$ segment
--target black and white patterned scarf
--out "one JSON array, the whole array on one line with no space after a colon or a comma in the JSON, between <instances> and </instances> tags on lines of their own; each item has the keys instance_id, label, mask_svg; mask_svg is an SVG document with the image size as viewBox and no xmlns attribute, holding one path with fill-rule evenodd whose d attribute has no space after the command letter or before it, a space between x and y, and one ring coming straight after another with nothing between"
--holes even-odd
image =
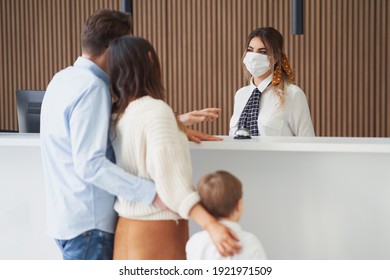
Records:
<instances>
[{"instance_id":1,"label":"black and white patterned scarf","mask_svg":"<svg viewBox=\"0 0 390 280\"><path fill-rule=\"evenodd\" d=\"M261 93L258 88L255 88L252 93L243 110L240 116L238 123L238 129L243 128L245 128L249 130L251 136L257 136L259 135L258 128L258 120L260 101L261 97Z\"/></svg>"}]
</instances>

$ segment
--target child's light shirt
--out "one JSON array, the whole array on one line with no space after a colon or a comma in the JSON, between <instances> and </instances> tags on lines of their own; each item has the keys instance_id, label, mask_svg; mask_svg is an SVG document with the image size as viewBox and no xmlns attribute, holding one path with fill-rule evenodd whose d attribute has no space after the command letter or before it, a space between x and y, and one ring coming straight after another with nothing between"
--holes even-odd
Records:
<instances>
[{"instance_id":1,"label":"child's light shirt","mask_svg":"<svg viewBox=\"0 0 390 280\"><path fill-rule=\"evenodd\" d=\"M207 231L202 231L194 234L187 243L186 248L187 259L192 260L225 260L229 259L238 260L262 260L266 259L266 255L262 245L256 237L256 236L251 233L243 231L238 223L232 221L222 220L221 223L225 225L235 232L240 241L239 244L241 247L241 252L230 257L224 257L220 255L210 237Z\"/></svg>"}]
</instances>

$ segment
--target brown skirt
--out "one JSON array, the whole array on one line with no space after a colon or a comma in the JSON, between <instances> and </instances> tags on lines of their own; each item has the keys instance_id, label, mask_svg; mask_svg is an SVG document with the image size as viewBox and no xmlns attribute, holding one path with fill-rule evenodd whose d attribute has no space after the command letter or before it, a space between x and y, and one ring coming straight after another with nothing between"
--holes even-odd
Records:
<instances>
[{"instance_id":1,"label":"brown skirt","mask_svg":"<svg viewBox=\"0 0 390 280\"><path fill-rule=\"evenodd\" d=\"M186 259L185 246L189 237L188 220L178 220L178 222L171 220L155 220L151 221L139 220L133 220L121 217L119 218L115 234L114 247L114 254L113 258L119 260L175 260Z\"/></svg>"}]
</instances>

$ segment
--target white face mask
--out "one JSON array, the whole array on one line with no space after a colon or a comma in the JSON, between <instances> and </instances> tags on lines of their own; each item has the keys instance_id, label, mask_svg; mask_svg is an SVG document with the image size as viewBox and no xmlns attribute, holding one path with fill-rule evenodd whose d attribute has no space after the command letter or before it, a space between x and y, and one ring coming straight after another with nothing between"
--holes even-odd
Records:
<instances>
[{"instance_id":1,"label":"white face mask","mask_svg":"<svg viewBox=\"0 0 390 280\"><path fill-rule=\"evenodd\" d=\"M269 60L267 55L251 52L247 52L243 60L243 62L245 65L247 69L251 74L252 76L257 77L261 76L265 73L270 69L270 65Z\"/></svg>"}]
</instances>

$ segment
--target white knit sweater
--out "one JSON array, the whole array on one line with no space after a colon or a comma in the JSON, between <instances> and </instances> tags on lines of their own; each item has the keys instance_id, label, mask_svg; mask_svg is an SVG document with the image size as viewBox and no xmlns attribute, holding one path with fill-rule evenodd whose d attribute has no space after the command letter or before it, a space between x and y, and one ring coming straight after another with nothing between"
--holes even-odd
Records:
<instances>
[{"instance_id":1,"label":"white knit sweater","mask_svg":"<svg viewBox=\"0 0 390 280\"><path fill-rule=\"evenodd\" d=\"M145 96L130 103L116 126L113 143L117 164L125 170L137 176L153 180L158 194L167 207L177 213L183 218L188 218L189 211L200 199L192 184L192 171L189 147L188 141L184 133L179 130L173 111L164 101ZM114 207L120 216L132 219L145 220L175 220L181 217L170 211L165 211L151 205L126 200L118 196Z\"/></svg>"}]
</instances>

